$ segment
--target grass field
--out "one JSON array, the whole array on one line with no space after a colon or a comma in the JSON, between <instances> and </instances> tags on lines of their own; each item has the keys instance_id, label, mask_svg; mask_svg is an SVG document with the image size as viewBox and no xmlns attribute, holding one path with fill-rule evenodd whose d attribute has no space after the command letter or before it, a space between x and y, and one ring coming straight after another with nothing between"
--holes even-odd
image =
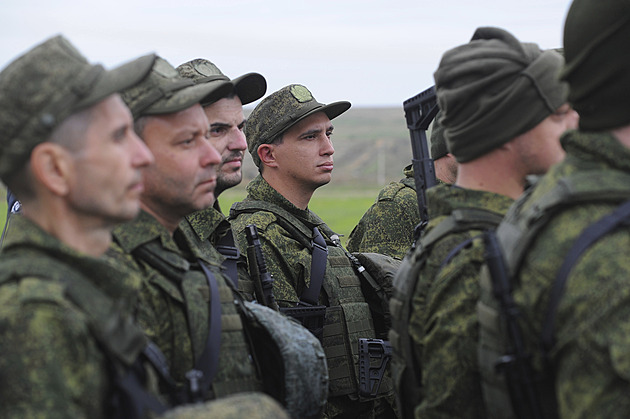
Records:
<instances>
[{"instance_id":1,"label":"grass field","mask_svg":"<svg viewBox=\"0 0 630 419\"><path fill-rule=\"evenodd\" d=\"M311 201L309 208L321 217L333 231L337 232L342 239L344 245L349 234L364 213L373 203L380 189L374 188L352 188L344 186L337 186L329 185L318 189ZM232 204L243 199L246 195L245 188L240 186L224 192L220 198L221 207L226 214ZM0 188L0 232L4 226L6 218L6 192L5 188Z\"/></svg>"}]
</instances>

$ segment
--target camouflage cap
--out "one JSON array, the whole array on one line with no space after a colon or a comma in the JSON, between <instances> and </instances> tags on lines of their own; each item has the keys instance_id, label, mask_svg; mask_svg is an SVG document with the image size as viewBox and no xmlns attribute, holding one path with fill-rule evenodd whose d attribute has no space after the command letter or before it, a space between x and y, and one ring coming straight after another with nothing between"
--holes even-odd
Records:
<instances>
[{"instance_id":1,"label":"camouflage cap","mask_svg":"<svg viewBox=\"0 0 630 419\"><path fill-rule=\"evenodd\" d=\"M317 101L306 87L298 84L291 84L271 94L258 104L249 116L245 128L245 133L249 151L256 166L260 167L260 160L257 152L259 145L270 143L300 121L317 112L324 112L331 120L348 110L351 105L349 101L340 101L326 105Z\"/></svg>"},{"instance_id":2,"label":"camouflage cap","mask_svg":"<svg viewBox=\"0 0 630 419\"><path fill-rule=\"evenodd\" d=\"M33 48L8 65L0 74L0 178L4 179L25 165L34 146L46 141L57 126L72 114L95 104L112 94L132 86L148 74L155 59L155 55L147 55L108 71L100 65L92 65L64 36L58 35L47 40Z\"/></svg>"},{"instance_id":3,"label":"camouflage cap","mask_svg":"<svg viewBox=\"0 0 630 419\"><path fill-rule=\"evenodd\" d=\"M208 100L201 105L206 106L218 100L235 92L243 105L247 104L259 99L265 94L267 86L265 78L261 75L257 73L248 73L236 78L232 80L225 76L217 66L208 60L199 58L187 62L177 67L177 70L181 76L192 79L195 84L200 84L205 83L215 86L215 97Z\"/></svg>"},{"instance_id":4,"label":"camouflage cap","mask_svg":"<svg viewBox=\"0 0 630 419\"><path fill-rule=\"evenodd\" d=\"M191 79L181 77L176 69L169 63L161 57L157 57L151 71L141 82L122 92L122 97L133 114L134 119L149 115L160 115L174 113L187 109L197 103L204 103L210 98L214 97L216 89L212 85L206 84L195 85Z\"/></svg>"}]
</instances>

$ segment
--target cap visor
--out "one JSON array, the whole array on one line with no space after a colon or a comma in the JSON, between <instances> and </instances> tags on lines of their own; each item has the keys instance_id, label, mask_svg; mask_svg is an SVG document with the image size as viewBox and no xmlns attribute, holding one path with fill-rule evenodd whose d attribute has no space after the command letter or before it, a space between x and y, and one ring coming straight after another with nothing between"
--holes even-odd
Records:
<instances>
[{"instance_id":1,"label":"cap visor","mask_svg":"<svg viewBox=\"0 0 630 419\"><path fill-rule=\"evenodd\" d=\"M89 94L76 105L77 110L88 107L104 99L112 94L120 92L135 85L146 77L150 72L156 58L156 54L150 54L129 62L110 70L104 72L95 83Z\"/></svg>"},{"instance_id":2,"label":"cap visor","mask_svg":"<svg viewBox=\"0 0 630 419\"><path fill-rule=\"evenodd\" d=\"M161 99L141 113L144 115L155 115L179 112L188 108L197 103L201 104L207 102L207 98L215 93L217 86L210 83L206 83L202 84L192 85L184 88L173 93L170 97Z\"/></svg>"},{"instance_id":3,"label":"cap visor","mask_svg":"<svg viewBox=\"0 0 630 419\"><path fill-rule=\"evenodd\" d=\"M239 77L235 78L232 82L239 97L243 105L253 102L261 98L266 93L267 85L265 78L261 75L257 73L248 73Z\"/></svg>"}]
</instances>

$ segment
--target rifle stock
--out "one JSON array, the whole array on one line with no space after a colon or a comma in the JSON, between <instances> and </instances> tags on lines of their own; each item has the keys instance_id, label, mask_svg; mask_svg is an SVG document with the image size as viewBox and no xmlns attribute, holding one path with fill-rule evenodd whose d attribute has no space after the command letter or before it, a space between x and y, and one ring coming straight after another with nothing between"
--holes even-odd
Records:
<instances>
[{"instance_id":1,"label":"rifle stock","mask_svg":"<svg viewBox=\"0 0 630 419\"><path fill-rule=\"evenodd\" d=\"M434 118L438 111L436 96L435 91L435 87L432 86L411 98L406 100L403 104L407 126L410 132L412 151L412 163L414 171L414 179L415 183L421 222L417 228L424 228L428 221L428 215L426 194L426 190L437 183L433 161L430 157L426 131L429 125Z\"/></svg>"}]
</instances>

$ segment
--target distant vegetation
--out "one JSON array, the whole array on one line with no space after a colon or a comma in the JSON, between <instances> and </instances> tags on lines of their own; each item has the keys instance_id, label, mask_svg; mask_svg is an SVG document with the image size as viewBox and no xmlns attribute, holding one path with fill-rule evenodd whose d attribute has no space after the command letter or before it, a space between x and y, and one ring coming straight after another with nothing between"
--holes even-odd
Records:
<instances>
[{"instance_id":1,"label":"distant vegetation","mask_svg":"<svg viewBox=\"0 0 630 419\"><path fill-rule=\"evenodd\" d=\"M318 190L311 201L310 208L316 213L336 232L344 235L342 240L346 244L347 236L365 211L374 201L378 192L385 184L403 178L402 169L411 162L411 150L409 136L404 117L403 105L399 108L370 108L354 107L333 121L334 128L333 142L335 149L334 159L335 165L332 182ZM227 213L232 203L245 197L245 185L257 174L257 170L247 152L244 167L244 180L239 186L225 192L220 199L223 210ZM6 203L4 187L0 191L0 226L3 226L6 218Z\"/></svg>"}]
</instances>

